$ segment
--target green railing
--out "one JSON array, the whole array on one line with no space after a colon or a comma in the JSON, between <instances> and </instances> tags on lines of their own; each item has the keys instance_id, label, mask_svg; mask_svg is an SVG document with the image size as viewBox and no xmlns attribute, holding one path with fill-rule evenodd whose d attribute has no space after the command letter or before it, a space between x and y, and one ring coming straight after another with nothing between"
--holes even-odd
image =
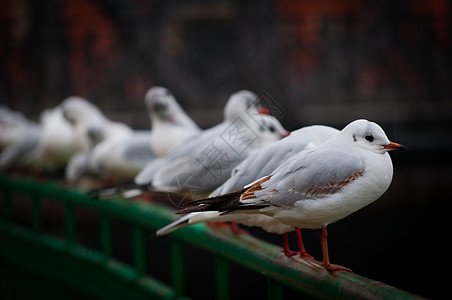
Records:
<instances>
[{"instance_id":1,"label":"green railing","mask_svg":"<svg viewBox=\"0 0 452 300\"><path fill-rule=\"evenodd\" d=\"M266 278L268 299L283 299L285 287L316 298L379 299L413 299L419 297L352 273L338 273L333 276L324 270L319 263L284 257L280 248L248 235L235 236L227 231L213 230L202 224L186 227L172 233L169 238L169 252L171 284L165 284L159 279L151 277L146 270L146 252L147 232L161 228L176 218L173 211L161 205L137 202L132 203L119 199L104 201L94 201L88 196L47 183L40 183L25 179L15 179L0 175L0 189L2 193L2 215L0 221L0 260L4 276L0 285L0 298L10 291L17 300L19 294L35 296L37 292L59 297L63 294L66 300L69 296L102 299L175 299L185 297L187 277L183 252L184 243L190 244L208 251L214 256L216 299L228 299L230 295L230 264L236 263ZM75 209L81 207L99 212L99 251L76 244L76 218ZM112 218L119 218L127 221L132 227L132 263L126 264L113 257ZM64 239L43 232L42 198L63 202L64 208ZM15 194L28 195L31 202L31 224L29 228L17 225L13 217ZM153 247L159 247L159 239L152 239ZM202 283L201 274L196 274ZM209 278L214 275L205 274Z\"/></svg>"}]
</instances>

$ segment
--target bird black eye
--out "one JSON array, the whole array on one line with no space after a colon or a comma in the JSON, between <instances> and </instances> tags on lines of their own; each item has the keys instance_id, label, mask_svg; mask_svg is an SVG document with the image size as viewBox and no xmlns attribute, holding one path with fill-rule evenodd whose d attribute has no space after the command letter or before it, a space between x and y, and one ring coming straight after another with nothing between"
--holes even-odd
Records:
<instances>
[{"instance_id":1,"label":"bird black eye","mask_svg":"<svg viewBox=\"0 0 452 300\"><path fill-rule=\"evenodd\" d=\"M370 142L373 142L374 138L372 135L369 134L365 136L365 139Z\"/></svg>"},{"instance_id":2,"label":"bird black eye","mask_svg":"<svg viewBox=\"0 0 452 300\"><path fill-rule=\"evenodd\" d=\"M271 126L268 128L270 132L274 133L276 130L277 129L273 126Z\"/></svg>"}]
</instances>

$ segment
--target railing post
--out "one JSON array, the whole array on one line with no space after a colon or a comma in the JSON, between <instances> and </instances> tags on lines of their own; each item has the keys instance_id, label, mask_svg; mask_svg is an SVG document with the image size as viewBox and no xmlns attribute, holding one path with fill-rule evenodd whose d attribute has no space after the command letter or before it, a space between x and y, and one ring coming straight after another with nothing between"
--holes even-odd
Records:
<instances>
[{"instance_id":1,"label":"railing post","mask_svg":"<svg viewBox=\"0 0 452 300\"><path fill-rule=\"evenodd\" d=\"M65 235L66 241L69 245L73 245L75 242L75 218L74 205L71 203L66 202L65 205L65 214L64 218L65 230Z\"/></svg>"},{"instance_id":2,"label":"railing post","mask_svg":"<svg viewBox=\"0 0 452 300\"><path fill-rule=\"evenodd\" d=\"M174 239L170 239L169 245L170 255L171 272L172 278L172 286L173 286L177 296L183 296L185 291L184 272L184 265L183 252L182 243L179 241Z\"/></svg>"},{"instance_id":3,"label":"railing post","mask_svg":"<svg viewBox=\"0 0 452 300\"><path fill-rule=\"evenodd\" d=\"M42 230L42 217L41 204L41 200L39 196L35 194L34 194L30 197L32 197L32 228L35 233L40 233Z\"/></svg>"},{"instance_id":4,"label":"railing post","mask_svg":"<svg viewBox=\"0 0 452 300\"><path fill-rule=\"evenodd\" d=\"M138 225L134 225L133 230L133 256L134 264L137 274L137 275L142 276L144 275L146 271L145 254L145 232L143 227Z\"/></svg>"},{"instance_id":5,"label":"railing post","mask_svg":"<svg viewBox=\"0 0 452 300\"><path fill-rule=\"evenodd\" d=\"M106 214L105 213L101 213L100 218L100 235L101 249L103 254L108 258L110 258L112 254L112 248L111 227L111 221L110 217Z\"/></svg>"},{"instance_id":6,"label":"railing post","mask_svg":"<svg viewBox=\"0 0 452 300\"><path fill-rule=\"evenodd\" d=\"M12 223L13 219L13 198L12 191L8 188L5 187L4 192L4 208L3 206L4 212L4 220L9 223Z\"/></svg>"},{"instance_id":7,"label":"railing post","mask_svg":"<svg viewBox=\"0 0 452 300\"><path fill-rule=\"evenodd\" d=\"M282 300L283 298L283 288L282 284L272 279L267 277L267 287L268 299L271 300Z\"/></svg>"},{"instance_id":8,"label":"railing post","mask_svg":"<svg viewBox=\"0 0 452 300\"><path fill-rule=\"evenodd\" d=\"M228 300L230 295L229 294L229 263L223 256L217 255L215 257L215 262L216 284L216 296L217 300Z\"/></svg>"}]
</instances>

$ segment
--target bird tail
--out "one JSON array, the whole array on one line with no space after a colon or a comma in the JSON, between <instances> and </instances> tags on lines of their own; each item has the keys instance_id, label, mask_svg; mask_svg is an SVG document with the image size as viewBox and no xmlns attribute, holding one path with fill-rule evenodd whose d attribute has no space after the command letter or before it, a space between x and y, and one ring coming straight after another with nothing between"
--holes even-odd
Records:
<instances>
[{"instance_id":1,"label":"bird tail","mask_svg":"<svg viewBox=\"0 0 452 300\"><path fill-rule=\"evenodd\" d=\"M132 181L128 181L126 182L118 183L111 185L104 186L88 191L88 195L95 199L104 199L113 197L117 196L121 196L125 198L132 198L141 195L148 190L148 185L138 185Z\"/></svg>"},{"instance_id":2,"label":"bird tail","mask_svg":"<svg viewBox=\"0 0 452 300\"><path fill-rule=\"evenodd\" d=\"M170 224L158 230L156 233L157 236L162 236L172 232L178 229L186 226L195 224L208 221L216 221L215 219L219 217L221 213L214 211L209 212L194 212L186 215L177 220Z\"/></svg>"},{"instance_id":3,"label":"bird tail","mask_svg":"<svg viewBox=\"0 0 452 300\"><path fill-rule=\"evenodd\" d=\"M248 210L260 209L269 205L265 205L245 204L240 201L242 194L248 189L246 188L230 193L219 196L208 198L196 200L192 200L183 204L188 207L175 212L178 214L185 214L195 212L213 211L217 211L222 214L239 210Z\"/></svg>"}]
</instances>

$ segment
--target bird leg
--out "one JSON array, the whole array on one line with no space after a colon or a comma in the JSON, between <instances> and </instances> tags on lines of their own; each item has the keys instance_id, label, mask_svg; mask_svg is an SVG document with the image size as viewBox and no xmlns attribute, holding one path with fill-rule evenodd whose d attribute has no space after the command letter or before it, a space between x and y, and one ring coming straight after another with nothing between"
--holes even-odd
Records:
<instances>
[{"instance_id":1,"label":"bird leg","mask_svg":"<svg viewBox=\"0 0 452 300\"><path fill-rule=\"evenodd\" d=\"M327 233L326 226L323 226L320 230L320 236L322 249L323 257L323 265L328 272L339 271L344 271L351 272L351 270L347 268L337 265L330 264L329 259L328 251L327 238Z\"/></svg>"},{"instance_id":2,"label":"bird leg","mask_svg":"<svg viewBox=\"0 0 452 300\"><path fill-rule=\"evenodd\" d=\"M297 254L297 252L293 251L290 250L288 240L288 235L287 233L283 233L283 242L284 248L282 252L286 255L285 256L289 257L293 256Z\"/></svg>"},{"instance_id":3,"label":"bird leg","mask_svg":"<svg viewBox=\"0 0 452 300\"><path fill-rule=\"evenodd\" d=\"M295 227L296 234L299 246L299 253L302 258L314 259L312 256L307 253L305 248L304 245L301 234L300 229L297 227Z\"/></svg>"}]
</instances>

